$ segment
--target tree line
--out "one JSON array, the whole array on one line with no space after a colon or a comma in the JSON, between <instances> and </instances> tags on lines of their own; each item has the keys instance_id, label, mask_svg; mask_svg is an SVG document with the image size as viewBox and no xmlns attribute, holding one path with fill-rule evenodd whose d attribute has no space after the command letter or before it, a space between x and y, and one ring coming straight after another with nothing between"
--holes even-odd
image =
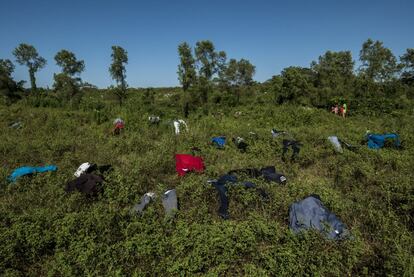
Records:
<instances>
[{"instance_id":1,"label":"tree line","mask_svg":"<svg viewBox=\"0 0 414 277\"><path fill-rule=\"evenodd\" d=\"M61 73L54 73L54 79L53 90L65 101L71 101L74 97L78 95L83 86L91 86L90 84L82 82L80 75L85 69L85 62L82 60L78 60L73 52L63 49L54 56L55 63L61 68ZM32 94L37 92L36 77L37 72L46 66L47 62L45 58L41 57L34 46L22 43L12 51L17 63L23 66L27 66L31 87L30 91ZM125 98L127 86L126 79L126 70L125 66L128 62L127 51L119 46L112 46L112 52L111 56L112 62L109 68L109 72L112 79L116 81L117 87L112 90L118 96L120 103ZM8 59L0 59L0 90L7 99L12 100L19 97L16 93L23 90L24 81L15 82L12 77L14 70L14 64Z\"/></svg>"},{"instance_id":2,"label":"tree line","mask_svg":"<svg viewBox=\"0 0 414 277\"><path fill-rule=\"evenodd\" d=\"M278 104L288 103L310 105L318 107L326 107L334 102L338 102L353 99L354 105L364 104L364 108L369 108L368 105L376 103L380 106L387 101L393 101L397 103L405 99L414 97L413 87L414 83L414 48L409 48L399 59L399 63L390 49L385 47L382 42L369 39L363 43L359 55L360 65L357 69L350 51L328 51L319 57L317 61L312 61L309 67L298 67L294 66L286 68L278 75L263 83L263 89L274 93L274 101ZM375 109L382 107L371 107Z\"/></svg>"},{"instance_id":3,"label":"tree line","mask_svg":"<svg viewBox=\"0 0 414 277\"><path fill-rule=\"evenodd\" d=\"M187 97L184 97L184 115L187 116L190 110L195 108L201 105L207 113L207 105L202 105L208 102L208 96L216 88L223 92L230 92L237 95L237 102L239 102L240 94L243 89L252 85L255 72L255 66L245 59L236 60L231 58L227 63L227 55L225 51L216 51L213 43L207 39L196 43L193 51L188 43L184 42L178 46L178 52L180 59L180 63L178 66L178 78L182 86L184 93Z\"/></svg>"},{"instance_id":4,"label":"tree line","mask_svg":"<svg viewBox=\"0 0 414 277\"><path fill-rule=\"evenodd\" d=\"M301 67L293 66L283 69L281 73L260 84L253 80L256 68L246 59L227 59L226 51L217 51L213 43L208 40L197 41L193 49L186 41L178 45L179 64L177 73L183 92L183 112L186 117L191 110L202 107L204 111L208 112L206 104L214 93L220 95L213 101L220 102L224 96L232 96L234 106L240 103L240 96L252 93L252 86L263 92L271 92L274 96L274 102L278 104L289 103L325 107L335 101L342 99L371 98L381 96L400 99L413 97L414 75L414 48L409 48L398 60L389 48L385 47L381 41L375 41L369 39L362 44L359 55L360 67L356 68L350 51L327 52L311 63L309 67ZM56 64L61 68L61 72L54 74L53 90L65 101L70 101L81 93L81 88L90 85L81 81L80 75L85 70L85 64L83 60L78 60L74 53L67 50L61 50L54 57ZM110 77L116 82L117 87L111 87L111 91L117 96L120 104L126 99L128 85L126 81L126 70L125 66L128 62L128 52L120 46L112 46L111 58L112 62L109 68ZM32 94L37 91L36 80L36 73L46 66L46 60L40 56L34 46L22 43L13 52L17 63L27 67L29 76ZM17 91L23 91L23 81L17 82L13 80L11 76L14 70L14 64L9 59L0 59L0 91L9 100L18 99Z\"/></svg>"}]
</instances>

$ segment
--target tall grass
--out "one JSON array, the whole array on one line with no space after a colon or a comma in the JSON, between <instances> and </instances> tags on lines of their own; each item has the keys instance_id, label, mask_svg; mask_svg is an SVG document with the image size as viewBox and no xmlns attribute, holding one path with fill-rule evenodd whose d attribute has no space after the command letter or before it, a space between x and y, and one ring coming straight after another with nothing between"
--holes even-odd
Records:
<instances>
[{"instance_id":1,"label":"tall grass","mask_svg":"<svg viewBox=\"0 0 414 277\"><path fill-rule=\"evenodd\" d=\"M276 106L264 98L245 98L242 106L230 107L221 103L209 107L210 115L203 115L202 110L193 112L188 120L189 132L176 137L169 121L182 115L177 97L157 92L154 104L144 105L141 95L133 94L121 108L102 95L85 96L75 109L22 102L9 106L0 106L0 149L2 166L0 172L0 274L7 276L48 275L53 276L106 275L129 276L152 275L229 274L293 276L302 275L332 276L355 275L379 275L410 276L414 275L414 230L413 115L408 109L378 116L354 115L344 120L323 110L290 106ZM352 234L352 239L339 242L326 240L314 231L297 237L288 229L288 210L290 204L312 193L319 194L323 202L347 224ZM229 188L231 220L224 221L217 215L218 197L214 188L205 183L207 179L217 177L231 169L272 165L287 176L288 182L283 186L252 180L270 194L270 200L264 201L254 192L235 187ZM93 201L78 193L66 194L63 189L79 165L85 161L112 165L114 170L106 175L103 194ZM142 216L130 216L129 211L145 192L154 191L159 194L174 187L179 195L180 209L175 219L167 220L160 201L153 202ZM193 146L199 147L207 167L204 174L193 174L180 178L175 174L174 153L190 153ZM374 151L359 143L368 129L374 132L398 132L403 140L404 150L388 148ZM271 127L284 130L304 144L298 160L283 162L281 158L281 139L273 139L270 133ZM56 164L59 171L21 178L16 184L7 183L6 178L17 166ZM241 153L230 143L221 151L208 144L211 137L218 135L245 137L250 145L248 153ZM335 135L358 146L358 151L336 154L327 140L328 135ZM126 129L119 137L110 136L109 131L116 116L126 120ZM159 126L149 126L147 117L153 114L163 116ZM8 128L9 124L20 120L24 126L19 129ZM249 132L256 132L257 139L249 138Z\"/></svg>"}]
</instances>

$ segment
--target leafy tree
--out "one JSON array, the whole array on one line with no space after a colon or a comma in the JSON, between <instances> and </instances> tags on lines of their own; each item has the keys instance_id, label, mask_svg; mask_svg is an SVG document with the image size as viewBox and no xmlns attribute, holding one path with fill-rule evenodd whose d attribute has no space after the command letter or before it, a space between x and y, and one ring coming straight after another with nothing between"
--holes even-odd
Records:
<instances>
[{"instance_id":1,"label":"leafy tree","mask_svg":"<svg viewBox=\"0 0 414 277\"><path fill-rule=\"evenodd\" d=\"M178 66L178 72L179 80L182 85L184 92L187 91L187 90L190 86L195 84L197 76L196 77L195 62L193 55L192 54L191 47L185 41L178 46L178 51L180 58L180 63Z\"/></svg>"},{"instance_id":2,"label":"leafy tree","mask_svg":"<svg viewBox=\"0 0 414 277\"><path fill-rule=\"evenodd\" d=\"M363 43L362 48L360 52L360 59L362 64L360 69L362 73L367 75L372 80L381 82L391 80L395 75L398 70L397 61L391 50L383 46L383 43L379 41L374 41L370 39Z\"/></svg>"},{"instance_id":3,"label":"leafy tree","mask_svg":"<svg viewBox=\"0 0 414 277\"><path fill-rule=\"evenodd\" d=\"M57 93L63 97L68 101L72 100L79 92L79 88L80 78L73 78L68 75L64 73L57 73L59 74L54 74L54 86L53 84L54 89Z\"/></svg>"},{"instance_id":4,"label":"leafy tree","mask_svg":"<svg viewBox=\"0 0 414 277\"><path fill-rule=\"evenodd\" d=\"M225 52L223 51L221 51L217 53L217 58L216 63L217 67L216 72L217 70L218 78L219 82L223 80L225 77L225 72L227 68L227 62L226 64L227 58L227 56Z\"/></svg>"},{"instance_id":5,"label":"leafy tree","mask_svg":"<svg viewBox=\"0 0 414 277\"><path fill-rule=\"evenodd\" d=\"M83 60L77 60L75 54L67 50L61 50L54 57L57 65L62 68L62 72L58 74L54 74L54 78L55 82L54 85L54 89L63 95L66 96L67 100L71 100L74 96L78 94L80 90L79 89L81 85L81 78L74 76L79 74L85 69L85 65Z\"/></svg>"},{"instance_id":6,"label":"leafy tree","mask_svg":"<svg viewBox=\"0 0 414 277\"><path fill-rule=\"evenodd\" d=\"M251 64L248 60L242 59L237 63L237 75L236 84L240 86L248 86L252 84L253 82L253 76L255 73L255 66Z\"/></svg>"},{"instance_id":7,"label":"leafy tree","mask_svg":"<svg viewBox=\"0 0 414 277\"><path fill-rule=\"evenodd\" d=\"M311 68L316 72L317 84L318 87L328 87L334 89L339 89L343 86L351 81L353 76L354 61L352 59L352 55L350 51L345 51L335 52L327 51L324 55L319 57L318 63L312 61Z\"/></svg>"},{"instance_id":8,"label":"leafy tree","mask_svg":"<svg viewBox=\"0 0 414 277\"><path fill-rule=\"evenodd\" d=\"M238 77L237 78L238 72L238 63L236 59L230 59L224 71L224 79L227 86L232 86L236 85Z\"/></svg>"},{"instance_id":9,"label":"leafy tree","mask_svg":"<svg viewBox=\"0 0 414 277\"><path fill-rule=\"evenodd\" d=\"M199 71L199 75L209 81L216 72L217 58L218 54L215 52L215 48L212 42L208 40L203 40L205 41L200 41L196 43L195 51L195 55L198 63Z\"/></svg>"},{"instance_id":10,"label":"leafy tree","mask_svg":"<svg viewBox=\"0 0 414 277\"><path fill-rule=\"evenodd\" d=\"M69 51L66 50L62 50L56 54L54 58L58 66L62 67L62 73L64 73L68 75L69 76L73 76L77 74L79 74L84 71L85 65L83 60L78 61L76 58L75 54Z\"/></svg>"},{"instance_id":11,"label":"leafy tree","mask_svg":"<svg viewBox=\"0 0 414 277\"><path fill-rule=\"evenodd\" d=\"M17 92L22 90L23 82L16 83L12 78L12 74L14 70L14 66L12 62L10 60L6 59L7 60L0 59L0 94L4 96L8 101L10 100L14 100L18 98Z\"/></svg>"},{"instance_id":12,"label":"leafy tree","mask_svg":"<svg viewBox=\"0 0 414 277\"><path fill-rule=\"evenodd\" d=\"M407 84L413 85L414 83L414 48L409 48L404 55L400 57L404 70L401 77L403 82Z\"/></svg>"},{"instance_id":13,"label":"leafy tree","mask_svg":"<svg viewBox=\"0 0 414 277\"><path fill-rule=\"evenodd\" d=\"M352 83L354 79L353 68L354 70L354 62L350 51L343 51L337 52L327 51L323 56L319 56L318 62L314 61L311 64L311 68L315 74L315 85L318 89L312 98L313 104L317 106L326 106L330 105L333 99L344 98L349 99L352 88Z\"/></svg>"},{"instance_id":14,"label":"leafy tree","mask_svg":"<svg viewBox=\"0 0 414 277\"><path fill-rule=\"evenodd\" d=\"M225 68L224 73L224 82L228 89L232 90L236 93L237 99L237 103L239 103L241 91L247 86L251 85L253 81L253 76L255 72L255 67L248 60L242 59L239 61L231 58L229 62Z\"/></svg>"},{"instance_id":15,"label":"leafy tree","mask_svg":"<svg viewBox=\"0 0 414 277\"><path fill-rule=\"evenodd\" d=\"M126 98L127 94L126 90L127 86L126 80L126 70L125 66L128 62L128 58L126 50L119 46L112 46L112 55L111 53L112 63L109 69L111 76L118 84L118 88L114 89L113 92L117 95L120 105L122 105L123 100Z\"/></svg>"},{"instance_id":16,"label":"leafy tree","mask_svg":"<svg viewBox=\"0 0 414 277\"><path fill-rule=\"evenodd\" d=\"M307 68L297 67L288 67L283 70L281 75L282 77L282 83L279 95L277 97L277 103L280 104L287 102L303 104L309 101L311 94L312 87L313 75L311 70Z\"/></svg>"},{"instance_id":17,"label":"leafy tree","mask_svg":"<svg viewBox=\"0 0 414 277\"><path fill-rule=\"evenodd\" d=\"M198 69L198 91L200 94L200 101L203 106L205 115L208 112L206 106L208 100L208 96L212 91L213 87L211 81L213 76L218 73L220 69L224 69L225 62L226 58L226 54L224 51L216 52L214 46L212 42L208 40L204 40L196 43L195 51L196 65Z\"/></svg>"},{"instance_id":18,"label":"leafy tree","mask_svg":"<svg viewBox=\"0 0 414 277\"><path fill-rule=\"evenodd\" d=\"M270 93L274 96L274 100L277 104L279 99L278 99L281 92L282 84L283 82L283 78L279 75L274 75L276 76L272 76L272 78L267 80L261 84L261 92L265 94Z\"/></svg>"},{"instance_id":19,"label":"leafy tree","mask_svg":"<svg viewBox=\"0 0 414 277\"><path fill-rule=\"evenodd\" d=\"M11 75L14 71L14 67L13 63L9 60L8 59L4 60L5 59L0 59L0 73L2 76L6 76L11 77Z\"/></svg>"},{"instance_id":20,"label":"leafy tree","mask_svg":"<svg viewBox=\"0 0 414 277\"><path fill-rule=\"evenodd\" d=\"M46 65L46 60L38 54L37 50L31 45L26 44L22 43L13 51L13 55L16 57L16 61L21 65L24 65L28 67L31 85L31 91L37 91L35 73Z\"/></svg>"}]
</instances>

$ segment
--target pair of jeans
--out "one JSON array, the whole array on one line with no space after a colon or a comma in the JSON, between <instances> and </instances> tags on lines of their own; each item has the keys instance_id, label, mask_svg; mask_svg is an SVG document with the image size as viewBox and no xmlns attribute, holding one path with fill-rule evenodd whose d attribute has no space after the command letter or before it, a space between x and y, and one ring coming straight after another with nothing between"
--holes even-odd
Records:
<instances>
[{"instance_id":1,"label":"pair of jeans","mask_svg":"<svg viewBox=\"0 0 414 277\"><path fill-rule=\"evenodd\" d=\"M283 183L286 181L286 177L282 174L277 172L274 166L268 166L260 169L252 168L238 169L229 171L228 174L234 175L235 174L243 174L253 178L257 178L262 177L268 182L272 182Z\"/></svg>"},{"instance_id":2,"label":"pair of jeans","mask_svg":"<svg viewBox=\"0 0 414 277\"><path fill-rule=\"evenodd\" d=\"M229 219L229 215L228 211L229 203L228 190L227 185L229 184L236 185L240 185L244 187L245 188L256 188L256 184L249 182L244 182L238 183L237 177L234 175L227 174L222 176L216 181L212 183L219 195L220 202L220 206L218 212L220 216L224 219ZM261 189L256 189L263 198L267 198L267 195L265 191Z\"/></svg>"},{"instance_id":3,"label":"pair of jeans","mask_svg":"<svg viewBox=\"0 0 414 277\"><path fill-rule=\"evenodd\" d=\"M282 143L283 147L282 154L282 159L285 160L285 155L287 152L289 147L291 147L293 152L291 158L291 160L295 160L299 154L301 144L297 141L293 140L283 140Z\"/></svg>"}]
</instances>

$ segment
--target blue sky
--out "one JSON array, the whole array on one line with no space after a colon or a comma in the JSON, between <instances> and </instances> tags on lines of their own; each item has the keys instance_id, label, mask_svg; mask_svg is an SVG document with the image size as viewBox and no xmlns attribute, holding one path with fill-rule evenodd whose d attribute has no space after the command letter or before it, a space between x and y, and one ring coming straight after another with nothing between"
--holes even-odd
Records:
<instances>
[{"instance_id":1,"label":"blue sky","mask_svg":"<svg viewBox=\"0 0 414 277\"><path fill-rule=\"evenodd\" d=\"M212 40L218 50L225 50L229 58L246 58L256 66L255 80L264 81L277 74L284 68L292 65L307 66L327 50L351 50L356 61L362 44L368 38L383 41L385 46L390 48L396 56L402 55L407 48L414 48L414 0L398 0L322 1L318 0L288 1L265 0L239 1L228 0L190 1L159 0L145 1L73 0L69 1L49 0L0 0L0 58L14 59L11 52L21 42L32 44L48 62L47 66L37 73L38 86L52 86L54 73L60 71L52 57L61 49L73 51L78 58L85 61L86 69L81 76L83 80L104 88L114 83L110 78L108 70L112 45L120 45L128 51L127 82L132 87L153 87L178 85L176 70L178 62L177 45L185 40L193 46L196 41L206 39ZM25 67L17 65L14 76L18 80L28 80L28 73Z\"/></svg>"}]
</instances>

